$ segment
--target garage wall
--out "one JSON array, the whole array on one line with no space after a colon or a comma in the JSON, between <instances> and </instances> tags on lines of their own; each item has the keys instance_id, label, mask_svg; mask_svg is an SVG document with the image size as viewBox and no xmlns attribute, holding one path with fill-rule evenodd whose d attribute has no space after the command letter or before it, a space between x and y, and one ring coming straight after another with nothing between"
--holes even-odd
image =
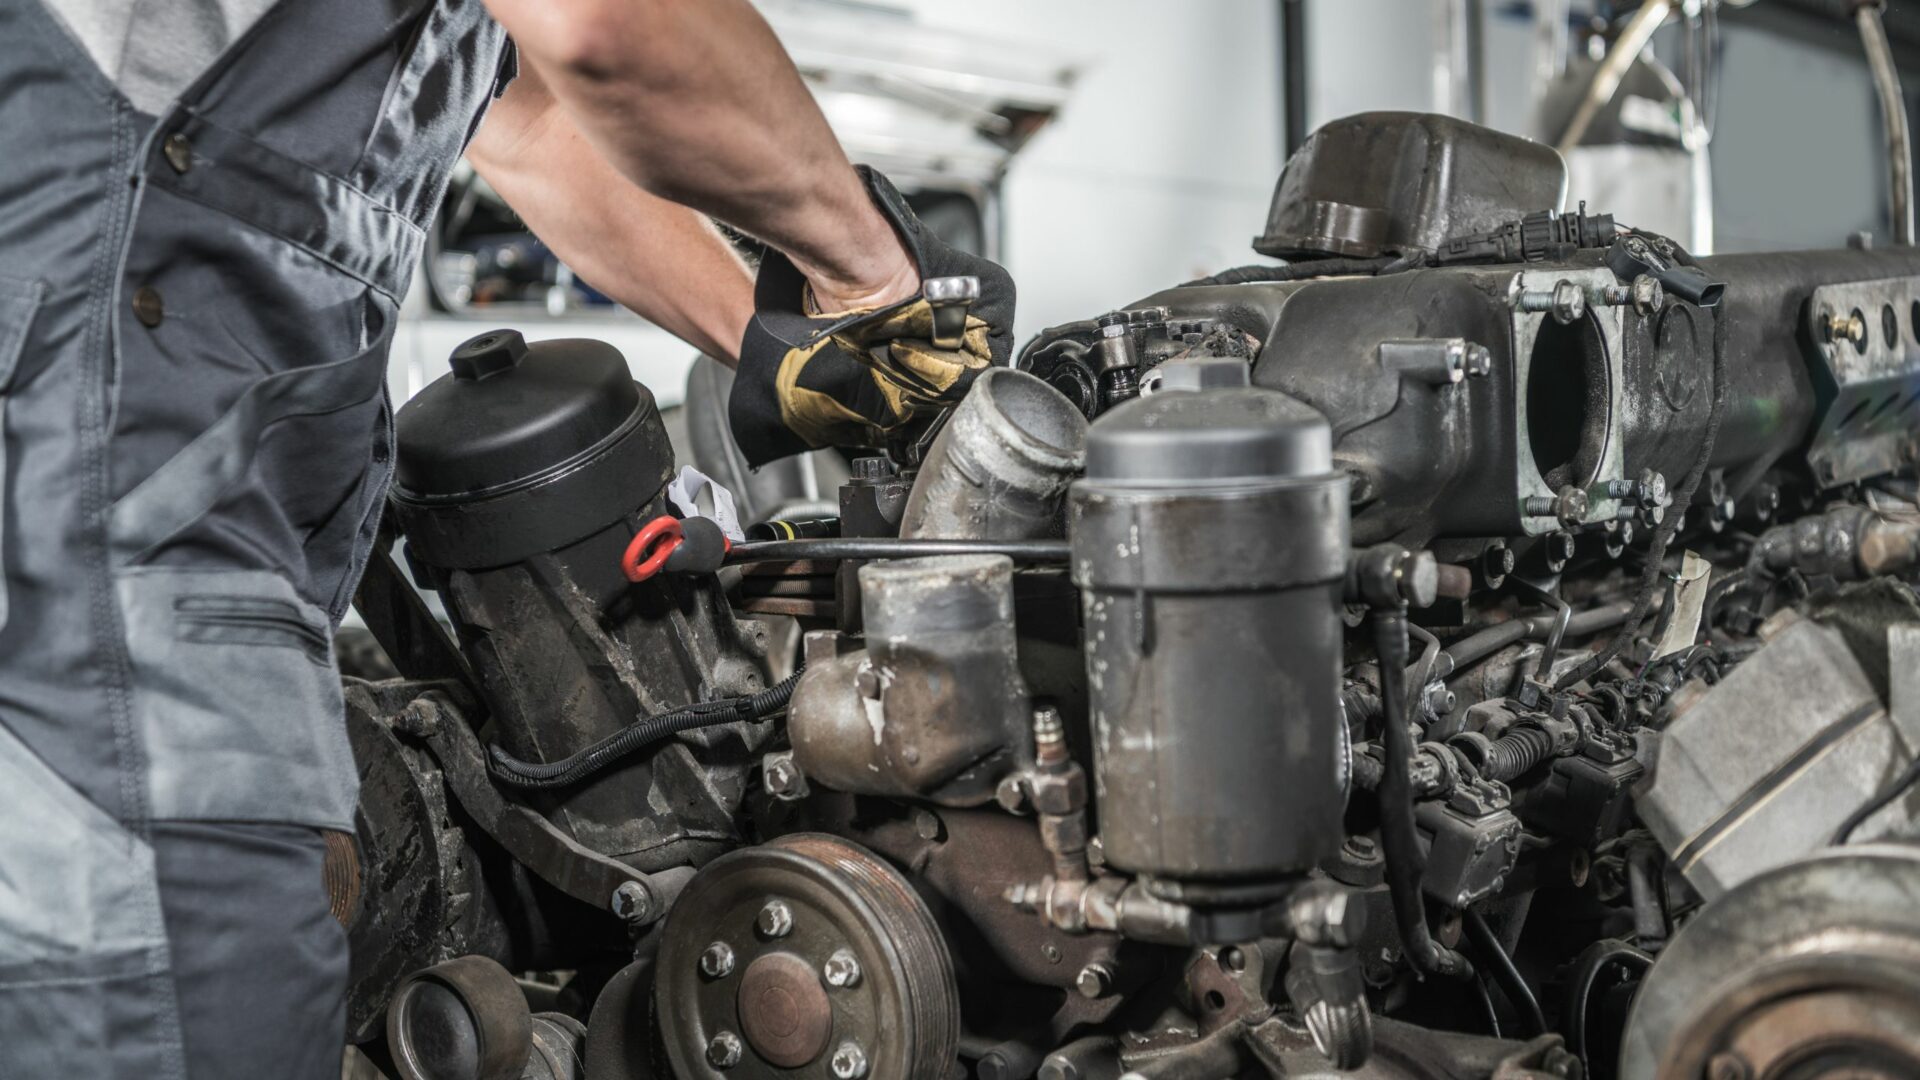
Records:
<instances>
[{"instance_id":1,"label":"garage wall","mask_svg":"<svg viewBox=\"0 0 1920 1080\"><path fill-rule=\"evenodd\" d=\"M921 21L1046 43L1081 59L1084 73L1062 116L1015 159L1006 182L1004 254L1020 290L1018 336L1021 341L1047 325L1095 315L1177 282L1255 260L1249 245L1264 223L1267 204L1282 161L1278 11L1272 0L1045 0L906 0Z\"/></svg>"}]
</instances>

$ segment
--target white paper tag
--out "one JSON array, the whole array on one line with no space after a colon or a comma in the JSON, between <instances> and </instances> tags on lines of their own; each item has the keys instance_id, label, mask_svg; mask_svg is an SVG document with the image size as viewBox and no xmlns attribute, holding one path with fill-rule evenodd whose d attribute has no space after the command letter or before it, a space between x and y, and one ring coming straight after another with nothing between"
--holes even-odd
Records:
<instances>
[{"instance_id":1,"label":"white paper tag","mask_svg":"<svg viewBox=\"0 0 1920 1080\"><path fill-rule=\"evenodd\" d=\"M744 532L739 525L733 497L727 489L690 465L682 468L667 487L667 498L683 518L705 516L718 523L729 540L737 543L745 541ZM712 508L711 512L702 511L698 500L703 489L708 491Z\"/></svg>"}]
</instances>

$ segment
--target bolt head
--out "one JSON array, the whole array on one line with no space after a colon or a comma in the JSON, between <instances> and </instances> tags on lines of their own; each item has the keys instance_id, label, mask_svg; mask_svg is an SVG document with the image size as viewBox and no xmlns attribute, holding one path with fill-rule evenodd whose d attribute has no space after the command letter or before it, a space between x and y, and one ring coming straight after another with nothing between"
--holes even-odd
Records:
<instances>
[{"instance_id":1,"label":"bolt head","mask_svg":"<svg viewBox=\"0 0 1920 1080\"><path fill-rule=\"evenodd\" d=\"M1105 964L1092 963L1083 967L1076 976L1075 987L1082 996L1089 999L1097 999L1105 996L1112 987L1112 972Z\"/></svg>"},{"instance_id":2,"label":"bolt head","mask_svg":"<svg viewBox=\"0 0 1920 1080\"><path fill-rule=\"evenodd\" d=\"M1589 507L1588 493L1582 488L1574 485L1568 485L1560 489L1555 500L1555 514L1562 524L1570 526L1581 523L1586 517Z\"/></svg>"},{"instance_id":3,"label":"bolt head","mask_svg":"<svg viewBox=\"0 0 1920 1080\"><path fill-rule=\"evenodd\" d=\"M765 787L769 793L777 796L788 793L793 789L798 778L798 772L791 759L781 758L769 763L764 773Z\"/></svg>"},{"instance_id":4,"label":"bolt head","mask_svg":"<svg viewBox=\"0 0 1920 1080\"><path fill-rule=\"evenodd\" d=\"M1584 290L1578 285L1570 281L1563 280L1556 283L1552 291L1552 305L1551 312L1555 320L1563 324L1569 324L1583 318L1586 313L1586 298Z\"/></svg>"},{"instance_id":5,"label":"bolt head","mask_svg":"<svg viewBox=\"0 0 1920 1080\"><path fill-rule=\"evenodd\" d=\"M1004 778L996 788L995 797L996 802L1003 810L1013 814L1025 814L1029 808L1029 798L1024 778L1016 773Z\"/></svg>"},{"instance_id":6,"label":"bolt head","mask_svg":"<svg viewBox=\"0 0 1920 1080\"><path fill-rule=\"evenodd\" d=\"M838 1080L857 1080L867 1075L869 1064L864 1050L857 1044L851 1041L841 1043L830 1058L830 1068L833 1075Z\"/></svg>"},{"instance_id":7,"label":"bolt head","mask_svg":"<svg viewBox=\"0 0 1920 1080\"><path fill-rule=\"evenodd\" d=\"M610 908L615 915L627 921L644 921L651 915L653 903L651 895L645 886L637 882L629 881L618 886L611 897Z\"/></svg>"},{"instance_id":8,"label":"bolt head","mask_svg":"<svg viewBox=\"0 0 1920 1080\"><path fill-rule=\"evenodd\" d=\"M716 941L708 945L699 958L699 967L702 974L710 979L724 978L733 972L736 962L736 955L731 946L722 941Z\"/></svg>"},{"instance_id":9,"label":"bolt head","mask_svg":"<svg viewBox=\"0 0 1920 1080\"><path fill-rule=\"evenodd\" d=\"M793 914L788 904L780 899L767 901L758 914L755 924L762 935L771 939L783 938L791 932L793 925Z\"/></svg>"},{"instance_id":10,"label":"bolt head","mask_svg":"<svg viewBox=\"0 0 1920 1080\"><path fill-rule=\"evenodd\" d=\"M1491 352L1486 346L1469 342L1465 351L1463 368L1466 376L1474 378L1484 377L1491 372L1492 364Z\"/></svg>"},{"instance_id":11,"label":"bolt head","mask_svg":"<svg viewBox=\"0 0 1920 1080\"><path fill-rule=\"evenodd\" d=\"M1547 536L1547 556L1550 563L1564 564L1572 558L1575 551L1575 539L1572 534L1564 531L1557 531Z\"/></svg>"},{"instance_id":12,"label":"bolt head","mask_svg":"<svg viewBox=\"0 0 1920 1080\"><path fill-rule=\"evenodd\" d=\"M1649 275L1642 274L1635 277L1631 284L1631 301L1636 312L1642 315L1650 315L1659 312L1664 304L1664 290L1659 281Z\"/></svg>"},{"instance_id":13,"label":"bolt head","mask_svg":"<svg viewBox=\"0 0 1920 1080\"><path fill-rule=\"evenodd\" d=\"M739 1064L743 1055L743 1045L738 1036L731 1032L722 1031L714 1035L709 1041L706 1052L709 1063L714 1067L720 1069L729 1069Z\"/></svg>"},{"instance_id":14,"label":"bolt head","mask_svg":"<svg viewBox=\"0 0 1920 1080\"><path fill-rule=\"evenodd\" d=\"M822 974L828 984L836 988L850 988L857 986L861 978L861 968L856 958L850 950L843 948L834 952L823 966Z\"/></svg>"}]
</instances>

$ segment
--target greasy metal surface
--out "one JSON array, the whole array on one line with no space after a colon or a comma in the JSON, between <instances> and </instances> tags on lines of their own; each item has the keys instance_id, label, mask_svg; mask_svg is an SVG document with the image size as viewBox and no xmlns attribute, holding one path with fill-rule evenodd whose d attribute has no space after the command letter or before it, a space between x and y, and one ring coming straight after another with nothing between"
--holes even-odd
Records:
<instances>
[{"instance_id":1,"label":"greasy metal surface","mask_svg":"<svg viewBox=\"0 0 1920 1080\"><path fill-rule=\"evenodd\" d=\"M742 1031L754 1052L769 1063L782 1068L797 1068L812 1062L826 1050L833 1025L833 1007L817 966L794 952L778 951L762 954L747 967L738 984L738 1011Z\"/></svg>"},{"instance_id":2,"label":"greasy metal surface","mask_svg":"<svg viewBox=\"0 0 1920 1080\"><path fill-rule=\"evenodd\" d=\"M438 766L424 751L393 732L389 722L420 689L418 684L367 684L350 680L346 687L346 723L362 783L355 828L363 895L347 928L352 968L347 1000L347 1041L360 1043L379 1033L389 997L408 973L455 956L476 953L507 959L508 931L490 893L481 884L481 862L461 826L454 823Z\"/></svg>"},{"instance_id":3,"label":"greasy metal surface","mask_svg":"<svg viewBox=\"0 0 1920 1080\"><path fill-rule=\"evenodd\" d=\"M948 805L976 805L991 801L1001 779L1032 755L1025 738L1030 710L1016 650L1012 563L1005 556L943 556L866 564L859 571L868 648L835 655L835 645L808 640L808 668L795 691L787 721L796 760L807 776L848 792L921 796Z\"/></svg>"},{"instance_id":4,"label":"greasy metal surface","mask_svg":"<svg viewBox=\"0 0 1920 1080\"><path fill-rule=\"evenodd\" d=\"M736 619L712 576L660 575L636 587L622 576L617 563L636 522L666 511L664 501L657 500L572 547L497 569L447 572L442 593L493 719L493 738L520 760L546 762L566 757L616 732L636 719L701 702L751 693L768 687L763 624ZM530 803L581 844L646 870L702 863L737 843L732 816L745 789L748 767L771 724L740 722L681 734L574 787L540 794Z\"/></svg>"},{"instance_id":5,"label":"greasy metal surface","mask_svg":"<svg viewBox=\"0 0 1920 1080\"><path fill-rule=\"evenodd\" d=\"M1916 752L1893 723L1867 675L1839 632L1788 613L1761 650L1705 693L1685 699L1663 733L1651 778L1635 793L1638 812L1694 887L1711 900L1750 877L1823 847L1844 818L1911 760Z\"/></svg>"},{"instance_id":6,"label":"greasy metal surface","mask_svg":"<svg viewBox=\"0 0 1920 1080\"><path fill-rule=\"evenodd\" d=\"M388 1045L403 1080L519 1080L532 1045L531 1015L525 998L511 974L493 959L466 955L413 974L395 996L387 1016Z\"/></svg>"},{"instance_id":7,"label":"greasy metal surface","mask_svg":"<svg viewBox=\"0 0 1920 1080\"><path fill-rule=\"evenodd\" d=\"M923 900L899 873L856 845L822 834L795 834L721 857L699 873L667 920L657 962L656 993L662 1012L666 1052L680 1080L719 1080L722 1076L769 1080L776 1076L828 1077L825 1058L816 1058L798 1071L783 1071L749 1047L739 1065L723 1071L709 1063L706 1047L719 1034L738 1030L741 986L760 958L777 952L798 955L815 971L838 950L847 949L857 958L862 975L856 984L825 992L832 1011L833 1044L852 1039L863 1049L873 1077L942 1077L957 1054L959 1013L948 949ZM732 972L712 978L699 969L699 955L714 941L727 941L740 959ZM786 904L792 924L778 937L769 937L759 921L761 910L773 900Z\"/></svg>"},{"instance_id":8,"label":"greasy metal surface","mask_svg":"<svg viewBox=\"0 0 1920 1080\"><path fill-rule=\"evenodd\" d=\"M1657 960L1635 1000L1623 1047L1621 1080L1701 1076L1717 1055L1736 1051L1749 1065L1813 1057L1825 1065L1818 1072L1783 1075L1912 1075L1920 1043L1920 904L1920 853L1908 846L1871 845L1834 850L1764 873L1714 903L1683 928Z\"/></svg>"},{"instance_id":9,"label":"greasy metal surface","mask_svg":"<svg viewBox=\"0 0 1920 1080\"><path fill-rule=\"evenodd\" d=\"M1057 390L1030 374L1012 369L992 369L979 376L927 452L904 509L899 531L902 537L1007 539L1046 538L1062 535L1061 508L1067 485L1081 470L1087 423L1082 413Z\"/></svg>"},{"instance_id":10,"label":"greasy metal surface","mask_svg":"<svg viewBox=\"0 0 1920 1080\"><path fill-rule=\"evenodd\" d=\"M1822 486L1835 487L1889 471L1913 460L1915 429L1920 426L1920 337L1920 276L1816 287L1806 307L1801 330L1809 342L1810 366L1822 407L1807 458ZM1834 319L1845 320L1859 335L1859 341L1834 333Z\"/></svg>"},{"instance_id":11,"label":"greasy metal surface","mask_svg":"<svg viewBox=\"0 0 1920 1080\"><path fill-rule=\"evenodd\" d=\"M1459 120L1430 114L1380 112L1347 117L1321 126L1290 159L1276 187L1265 232L1253 245L1259 253L1279 257L1317 253L1368 256L1417 249L1436 250L1448 238L1491 230L1534 210L1563 206L1566 174L1561 158L1546 146Z\"/></svg>"}]
</instances>

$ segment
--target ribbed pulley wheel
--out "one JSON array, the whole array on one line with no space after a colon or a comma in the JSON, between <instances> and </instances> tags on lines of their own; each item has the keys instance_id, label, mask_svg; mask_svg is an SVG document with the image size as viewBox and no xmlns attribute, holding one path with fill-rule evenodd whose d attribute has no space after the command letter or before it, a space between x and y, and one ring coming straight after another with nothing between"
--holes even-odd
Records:
<instances>
[{"instance_id":1,"label":"ribbed pulley wheel","mask_svg":"<svg viewBox=\"0 0 1920 1080\"><path fill-rule=\"evenodd\" d=\"M680 1080L945 1078L958 1056L959 1011L951 958L927 905L900 874L870 851L825 834L796 834L718 858L695 877L669 913L656 966L656 997L667 1055Z\"/></svg>"}]
</instances>

